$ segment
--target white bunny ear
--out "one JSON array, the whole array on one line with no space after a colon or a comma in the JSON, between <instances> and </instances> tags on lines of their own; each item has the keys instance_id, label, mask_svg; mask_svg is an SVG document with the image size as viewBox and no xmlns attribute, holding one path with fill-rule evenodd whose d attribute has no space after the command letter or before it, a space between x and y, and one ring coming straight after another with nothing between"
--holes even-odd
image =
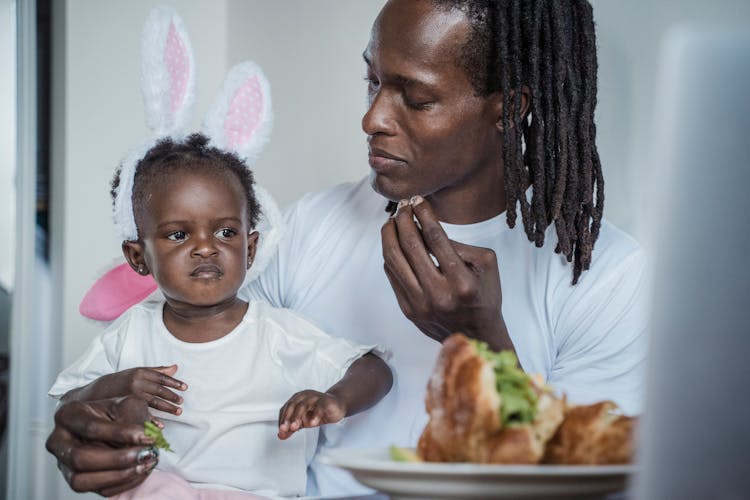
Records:
<instances>
[{"instance_id":1,"label":"white bunny ear","mask_svg":"<svg viewBox=\"0 0 750 500\"><path fill-rule=\"evenodd\" d=\"M259 156L270 136L272 125L272 109L269 83L259 66L249 61L234 66L229 73L205 120L204 131L214 147L236 152L250 167Z\"/></svg>"},{"instance_id":2,"label":"white bunny ear","mask_svg":"<svg viewBox=\"0 0 750 500\"><path fill-rule=\"evenodd\" d=\"M245 278L245 285L258 277L265 269L272 259L285 230L285 223L281 212L272 196L265 189L256 184L254 188L256 196L261 208L261 216L256 228L259 233L259 239L254 261Z\"/></svg>"},{"instance_id":3,"label":"white bunny ear","mask_svg":"<svg viewBox=\"0 0 750 500\"><path fill-rule=\"evenodd\" d=\"M204 132L209 138L212 146L236 153L249 168L261 154L263 148L269 139L272 127L272 108L269 84L260 67L251 61L238 64L231 69L205 120ZM281 212L273 198L263 187L255 185L256 196L261 208L261 216L258 224L259 240L254 262L246 276L245 283L256 279L270 262L282 237L285 225Z\"/></svg>"},{"instance_id":4,"label":"white bunny ear","mask_svg":"<svg viewBox=\"0 0 750 500\"><path fill-rule=\"evenodd\" d=\"M173 9L166 7L156 7L150 14L145 23L142 38L142 87L147 125L157 137L176 135L183 130L194 100L195 88L195 68L193 52L187 32L181 19Z\"/></svg>"}]
</instances>

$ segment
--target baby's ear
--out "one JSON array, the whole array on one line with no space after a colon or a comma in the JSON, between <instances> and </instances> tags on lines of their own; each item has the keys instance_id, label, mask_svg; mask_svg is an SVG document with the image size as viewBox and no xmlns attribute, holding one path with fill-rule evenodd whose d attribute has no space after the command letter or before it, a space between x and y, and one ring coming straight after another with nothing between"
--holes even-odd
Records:
<instances>
[{"instance_id":1,"label":"baby's ear","mask_svg":"<svg viewBox=\"0 0 750 500\"><path fill-rule=\"evenodd\" d=\"M195 68L193 52L187 32L181 19L174 10L168 7L158 7L152 10L144 26L142 37L142 88L147 125L157 137L179 134L184 128L194 100L195 88Z\"/></svg>"},{"instance_id":2,"label":"baby's ear","mask_svg":"<svg viewBox=\"0 0 750 500\"><path fill-rule=\"evenodd\" d=\"M273 118L269 84L260 67L252 62L248 61L232 67L218 95L208 113L204 125L204 131L211 140L211 144L221 149L233 151L251 167L261 153L270 136Z\"/></svg>"},{"instance_id":3,"label":"baby's ear","mask_svg":"<svg viewBox=\"0 0 750 500\"><path fill-rule=\"evenodd\" d=\"M247 269L250 269L254 262L257 248L258 244L259 234L257 231L251 231L248 236L248 244L247 249L248 253L247 262Z\"/></svg>"},{"instance_id":4,"label":"baby's ear","mask_svg":"<svg viewBox=\"0 0 750 500\"><path fill-rule=\"evenodd\" d=\"M148 269L146 266L144 255L144 245L139 241L123 241L121 248L126 261L131 268L136 272L141 275L149 274Z\"/></svg>"}]
</instances>

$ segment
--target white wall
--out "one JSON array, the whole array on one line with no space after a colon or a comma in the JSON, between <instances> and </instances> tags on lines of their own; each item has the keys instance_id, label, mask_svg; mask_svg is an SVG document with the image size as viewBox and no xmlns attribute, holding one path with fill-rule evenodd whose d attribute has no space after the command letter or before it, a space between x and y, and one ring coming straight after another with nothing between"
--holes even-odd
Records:
<instances>
[{"instance_id":1,"label":"white wall","mask_svg":"<svg viewBox=\"0 0 750 500\"><path fill-rule=\"evenodd\" d=\"M362 54L367 44L372 23L385 0L287 0L281 1L251 0L229 2L229 58L231 65L246 59L253 59L264 68L271 85L275 115L274 131L267 149L256 165L255 171L259 182L265 185L276 197L281 206L285 206L307 192L319 190L340 182L359 179L368 173L366 141L360 125L366 102L365 69Z\"/></svg>"},{"instance_id":2,"label":"white wall","mask_svg":"<svg viewBox=\"0 0 750 500\"><path fill-rule=\"evenodd\" d=\"M598 142L605 176L605 216L644 242L652 231L654 203L661 194L652 191L656 166L651 161L653 148L652 137L654 129L654 97L660 41L668 30L682 23L700 23L723 26L740 25L750 31L750 2L744 0L664 0L655 2L647 0L628 1L590 0L594 7L599 49L599 103L597 115ZM696 210L700 210L700 200L696 200Z\"/></svg>"},{"instance_id":3,"label":"white wall","mask_svg":"<svg viewBox=\"0 0 750 500\"><path fill-rule=\"evenodd\" d=\"M16 49L15 38L15 11L10 0L0 0L0 75L4 75L0 80L0 241L4 242L0 247L0 286L7 291L13 291L13 279L15 240L15 210L16 206L15 173L15 150L16 132L15 113L16 109L15 78Z\"/></svg>"}]
</instances>

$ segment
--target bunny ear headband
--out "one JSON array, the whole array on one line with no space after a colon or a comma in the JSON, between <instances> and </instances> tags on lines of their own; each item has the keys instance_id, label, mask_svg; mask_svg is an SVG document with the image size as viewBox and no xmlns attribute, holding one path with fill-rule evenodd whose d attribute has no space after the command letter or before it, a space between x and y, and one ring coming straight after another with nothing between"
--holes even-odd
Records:
<instances>
[{"instance_id":1,"label":"bunny ear headband","mask_svg":"<svg viewBox=\"0 0 750 500\"><path fill-rule=\"evenodd\" d=\"M132 203L133 184L138 163L159 140L170 136L176 143L185 139L184 130L195 96L195 67L191 44L182 21L172 8L158 7L152 11L145 23L142 39L142 87L147 125L153 137L131 151L121 163L120 181L115 198L113 216L118 235L123 241L138 239ZM208 145L237 154L249 168L259 156L269 138L272 125L271 97L269 85L261 69L252 62L244 62L231 69L204 122L203 133L211 140ZM156 284L150 276L140 276L125 263L108 270L86 294L79 307L80 313L92 319L109 322L156 290ZM256 184L255 191L261 210L258 226L259 240L254 263L246 277L245 284L259 276L273 256L283 233L284 221L280 211L272 196L264 189Z\"/></svg>"}]
</instances>

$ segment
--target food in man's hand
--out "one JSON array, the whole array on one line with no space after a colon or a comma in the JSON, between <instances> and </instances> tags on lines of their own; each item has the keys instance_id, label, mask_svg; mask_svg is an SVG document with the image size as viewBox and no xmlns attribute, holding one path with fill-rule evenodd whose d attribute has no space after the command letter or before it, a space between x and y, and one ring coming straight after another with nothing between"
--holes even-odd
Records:
<instances>
[{"instance_id":1,"label":"food in man's hand","mask_svg":"<svg viewBox=\"0 0 750 500\"><path fill-rule=\"evenodd\" d=\"M144 421L144 432L146 436L154 438L155 440L154 446L157 448L164 449L169 452L173 452L168 442L164 437L162 432L160 428L156 426L153 422L149 421Z\"/></svg>"},{"instance_id":2,"label":"food in man's hand","mask_svg":"<svg viewBox=\"0 0 750 500\"><path fill-rule=\"evenodd\" d=\"M416 453L422 460L437 462L467 462L513 464L534 464L543 461L553 463L625 463L632 453L631 444L632 419L624 417L610 421L608 416L614 404L609 402L583 407L567 407L565 398L557 398L540 378L529 376L519 366L515 356L511 351L493 352L483 343L469 339L461 334L454 334L445 340L427 388L426 406L430 419L419 440ZM579 433L588 433L584 441ZM603 454L605 448L613 451Z\"/></svg>"}]
</instances>

